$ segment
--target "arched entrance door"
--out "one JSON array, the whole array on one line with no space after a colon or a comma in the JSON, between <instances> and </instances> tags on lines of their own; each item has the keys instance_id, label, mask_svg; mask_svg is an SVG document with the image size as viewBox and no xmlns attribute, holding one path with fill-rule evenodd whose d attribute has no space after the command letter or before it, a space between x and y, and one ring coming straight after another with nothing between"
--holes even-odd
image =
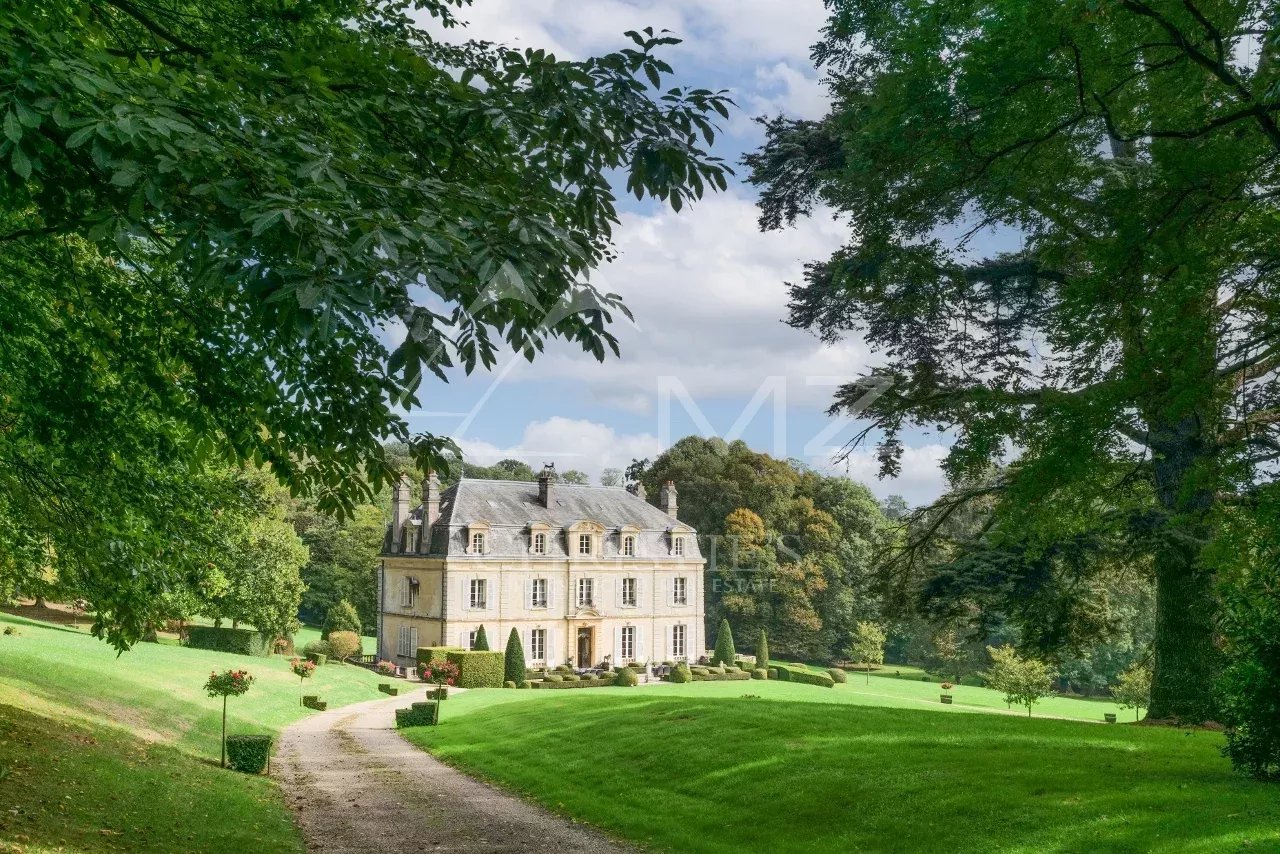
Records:
<instances>
[{"instance_id":1,"label":"arched entrance door","mask_svg":"<svg viewBox=\"0 0 1280 854\"><path fill-rule=\"evenodd\" d=\"M593 666L595 660L594 627L586 626L581 626L577 629L576 662L577 666L584 668Z\"/></svg>"}]
</instances>

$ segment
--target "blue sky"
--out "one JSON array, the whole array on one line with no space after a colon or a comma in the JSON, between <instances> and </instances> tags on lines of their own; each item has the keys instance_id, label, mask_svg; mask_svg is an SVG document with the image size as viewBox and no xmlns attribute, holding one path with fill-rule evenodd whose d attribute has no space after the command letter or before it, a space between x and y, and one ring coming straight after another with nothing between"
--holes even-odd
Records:
<instances>
[{"instance_id":1,"label":"blue sky","mask_svg":"<svg viewBox=\"0 0 1280 854\"><path fill-rule=\"evenodd\" d=\"M422 408L409 413L413 429L454 436L471 460L485 465L506 456L584 470L594 478L606 467L624 468L632 458L657 456L669 442L691 433L743 439L754 448L865 481L878 495L903 494L913 505L930 500L943 488L937 463L946 449L942 437L919 434L910 437L902 478L877 481L872 447L855 453L846 464L832 465L834 453L857 432L857 424L833 419L824 414L835 385L858 375L874 358L856 337L831 346L786 325L786 282L799 279L804 262L824 257L848 238L847 227L825 215L783 233L759 233L752 190L741 182L741 170L729 189L677 214L656 205L627 201L616 239L620 258L595 276L597 287L621 294L636 318L616 329L623 354L602 364L566 345L553 345L532 364L512 355L494 369L424 387ZM678 83L730 90L739 106L716 141L716 153L734 163L761 140L751 116L779 113L804 118L820 118L826 107L825 91L808 55L825 18L821 0L478 0L461 14L470 24L462 36L550 50L560 57L579 58L624 47L626 29L667 28L686 41L663 55L676 68Z\"/></svg>"}]
</instances>

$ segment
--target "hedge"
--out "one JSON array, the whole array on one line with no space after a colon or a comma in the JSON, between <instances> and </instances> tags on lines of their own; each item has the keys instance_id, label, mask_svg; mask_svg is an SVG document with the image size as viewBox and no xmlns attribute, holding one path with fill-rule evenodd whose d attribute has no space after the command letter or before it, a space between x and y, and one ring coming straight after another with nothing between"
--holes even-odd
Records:
<instances>
[{"instance_id":1,"label":"hedge","mask_svg":"<svg viewBox=\"0 0 1280 854\"><path fill-rule=\"evenodd\" d=\"M692 682L692 676L690 668L685 663L680 663L671 669L667 678L669 682L678 684Z\"/></svg>"},{"instance_id":2,"label":"hedge","mask_svg":"<svg viewBox=\"0 0 1280 854\"><path fill-rule=\"evenodd\" d=\"M226 746L228 763L233 769L250 774L261 774L267 766L273 739L271 735L233 735L226 738Z\"/></svg>"},{"instance_id":3,"label":"hedge","mask_svg":"<svg viewBox=\"0 0 1280 854\"><path fill-rule=\"evenodd\" d=\"M692 677L692 681L739 681L751 679L751 674L747 672L738 670L733 670L720 673L713 672L703 675L694 673Z\"/></svg>"},{"instance_id":4,"label":"hedge","mask_svg":"<svg viewBox=\"0 0 1280 854\"><path fill-rule=\"evenodd\" d=\"M426 695L429 700L447 700L449 696L448 686L437 686L439 687L427 689Z\"/></svg>"},{"instance_id":5,"label":"hedge","mask_svg":"<svg viewBox=\"0 0 1280 854\"><path fill-rule=\"evenodd\" d=\"M556 680L550 679L532 682L530 686L535 689L570 689L600 687L607 687L614 684L613 679L594 679L590 678L573 681Z\"/></svg>"},{"instance_id":6,"label":"hedge","mask_svg":"<svg viewBox=\"0 0 1280 854\"><path fill-rule=\"evenodd\" d=\"M629 668L624 668L615 675L612 683L621 687L633 687L639 684L638 674L633 670Z\"/></svg>"},{"instance_id":7,"label":"hedge","mask_svg":"<svg viewBox=\"0 0 1280 854\"><path fill-rule=\"evenodd\" d=\"M847 674L843 669L835 668L829 668L827 672L835 683L847 683Z\"/></svg>"},{"instance_id":8,"label":"hedge","mask_svg":"<svg viewBox=\"0 0 1280 854\"><path fill-rule=\"evenodd\" d=\"M303 705L308 708L318 711L325 711L327 708L327 701L320 700L314 696L305 696L303 699Z\"/></svg>"},{"instance_id":9,"label":"hedge","mask_svg":"<svg viewBox=\"0 0 1280 854\"><path fill-rule=\"evenodd\" d=\"M813 673L806 668L787 665L779 665L775 668L779 680L813 685L830 688L834 686L834 681L828 673Z\"/></svg>"},{"instance_id":10,"label":"hedge","mask_svg":"<svg viewBox=\"0 0 1280 854\"><path fill-rule=\"evenodd\" d=\"M322 666L326 663L327 657L325 654L312 652L306 654L306 659L314 664L318 667Z\"/></svg>"},{"instance_id":11,"label":"hedge","mask_svg":"<svg viewBox=\"0 0 1280 854\"><path fill-rule=\"evenodd\" d=\"M463 651L461 647L447 646L438 646L436 647L419 647L416 651L416 660L419 665L426 665L438 662L446 661L448 653Z\"/></svg>"},{"instance_id":12,"label":"hedge","mask_svg":"<svg viewBox=\"0 0 1280 854\"><path fill-rule=\"evenodd\" d=\"M258 657L267 657L273 653L274 639L265 636L253 630L234 628L218 628L206 626L192 626L187 629L187 647Z\"/></svg>"},{"instance_id":13,"label":"hedge","mask_svg":"<svg viewBox=\"0 0 1280 854\"><path fill-rule=\"evenodd\" d=\"M768 677L766 668L755 668L750 673L750 678L758 680L766 680Z\"/></svg>"},{"instance_id":14,"label":"hedge","mask_svg":"<svg viewBox=\"0 0 1280 854\"><path fill-rule=\"evenodd\" d=\"M436 704L428 702L414 702L409 709L396 709L396 724L398 728L435 725L436 719Z\"/></svg>"},{"instance_id":15,"label":"hedge","mask_svg":"<svg viewBox=\"0 0 1280 854\"><path fill-rule=\"evenodd\" d=\"M779 678L778 672L776 668L766 668L766 675L767 679L772 680L778 680Z\"/></svg>"},{"instance_id":16,"label":"hedge","mask_svg":"<svg viewBox=\"0 0 1280 854\"><path fill-rule=\"evenodd\" d=\"M456 683L458 687L471 688L500 687L504 680L505 661L503 652L499 651L452 651L447 653L447 660L457 665L459 670L459 676Z\"/></svg>"}]
</instances>

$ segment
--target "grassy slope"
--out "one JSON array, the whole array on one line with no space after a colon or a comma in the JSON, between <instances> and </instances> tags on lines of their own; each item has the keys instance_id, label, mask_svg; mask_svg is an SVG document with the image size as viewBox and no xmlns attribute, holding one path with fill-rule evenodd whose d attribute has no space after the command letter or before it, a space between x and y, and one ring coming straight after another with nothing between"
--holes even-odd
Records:
<instances>
[{"instance_id":1,"label":"grassy slope","mask_svg":"<svg viewBox=\"0 0 1280 854\"><path fill-rule=\"evenodd\" d=\"M14 625L23 633L18 637L0 635L0 765L10 770L0 784L7 807L0 811L0 850L43 851L62 845L74 851L297 851L301 841L273 785L267 779L254 779L215 768L219 748L221 701L206 697L201 689L210 670L243 667L257 678L248 695L228 701L228 732L273 732L311 712L297 707L299 682L283 659L258 659L156 644L141 644L123 656L82 632L0 614L0 626ZM359 668L337 665L324 667L305 687L336 705L376 698L379 676Z\"/></svg>"},{"instance_id":2,"label":"grassy slope","mask_svg":"<svg viewBox=\"0 0 1280 854\"><path fill-rule=\"evenodd\" d=\"M799 693L819 694L827 689L756 683L706 683L688 686L555 692L479 691L448 700L441 727L409 730L410 738L453 764L516 790L560 812L661 849L708 852L751 850L1025 852L1062 851L1167 851L1280 850L1280 801L1274 788L1235 777L1218 754L1221 736L1210 733L977 714L939 714L908 708L884 708L795 701ZM767 699L741 699L743 693L767 694Z\"/></svg>"}]
</instances>

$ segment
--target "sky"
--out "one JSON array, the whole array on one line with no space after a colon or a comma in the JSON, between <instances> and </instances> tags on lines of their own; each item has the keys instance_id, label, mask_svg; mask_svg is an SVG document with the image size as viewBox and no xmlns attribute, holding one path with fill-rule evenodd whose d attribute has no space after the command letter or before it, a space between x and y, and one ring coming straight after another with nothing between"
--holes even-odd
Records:
<instances>
[{"instance_id":1,"label":"sky","mask_svg":"<svg viewBox=\"0 0 1280 854\"><path fill-rule=\"evenodd\" d=\"M826 17L819 0L477 0L460 14L469 27L446 35L548 49L560 58L580 58L629 46L623 32L648 26L669 29L685 41L661 54L676 70L674 83L729 90L738 107L722 125L713 151L736 166L727 192L714 194L678 214L656 203L625 202L615 235L618 259L592 277L598 289L619 293L635 316L616 325L622 356L601 362L569 345L553 344L532 363L510 353L493 369L424 386L422 407L409 412L413 430L453 436L470 462L487 465L505 457L587 472L594 483L604 468L625 468L633 459L657 457L669 444L690 433L745 441L755 449L864 482L880 497L900 493L914 506L935 498L945 488L938 464L946 449L946 437L919 432L909 435L900 478L879 481L873 447L862 447L838 465L832 461L860 427L859 422L825 414L835 387L861 374L875 357L857 336L826 345L810 332L787 327L787 282L800 280L804 263L824 258L849 238L846 224L822 215L782 232L760 233L753 189L744 184L740 155L757 147L763 138L752 118L763 114L819 119L827 108L826 91L808 55Z\"/></svg>"}]
</instances>

